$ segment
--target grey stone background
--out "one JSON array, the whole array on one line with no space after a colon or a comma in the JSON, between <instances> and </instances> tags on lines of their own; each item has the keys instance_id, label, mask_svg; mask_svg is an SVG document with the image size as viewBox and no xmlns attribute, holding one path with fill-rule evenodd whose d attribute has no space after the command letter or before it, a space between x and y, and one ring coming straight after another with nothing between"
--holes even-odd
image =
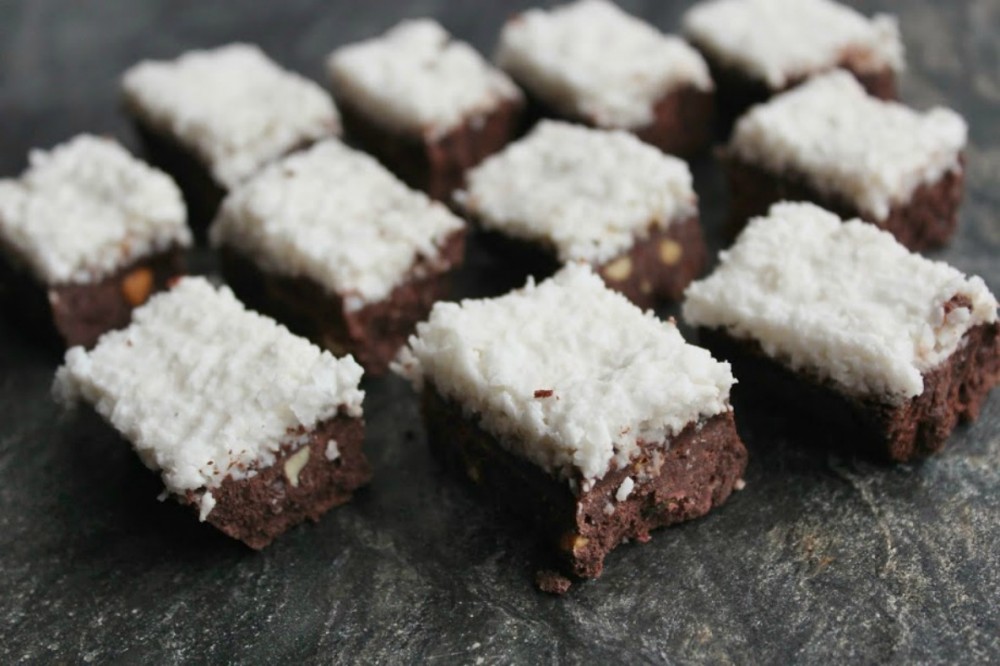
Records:
<instances>
[{"instance_id":1,"label":"grey stone background","mask_svg":"<svg viewBox=\"0 0 1000 666\"><path fill-rule=\"evenodd\" d=\"M745 489L707 519L659 532L644 546L624 546L609 558L604 576L556 600L532 589L533 541L468 496L429 461L411 392L396 378L369 382L367 449L377 473L372 486L319 523L294 530L263 553L253 553L202 525L178 506L155 501L160 486L94 418L64 416L47 398L57 358L19 335L17 312L3 312L0 327L0 663L366 662L371 663L792 663L998 663L1000 657L1000 396L994 395L974 427L960 429L943 455L923 464L886 467L839 456L759 431L743 431L752 455ZM502 18L526 3L425 0L381 2L223 2L0 0L0 176L19 173L29 147L51 145L81 131L111 133L135 146L117 106L117 76L140 57L171 57L185 49L241 39L258 42L281 63L322 81L322 57L334 46L379 32L404 16L431 15L485 51L491 50ZM902 96L914 106L951 105L971 121L967 193L959 236L940 256L1000 289L1000 1L884 0L858 3L866 12L880 7L900 14L909 55ZM716 248L726 201L722 182L709 159L693 164L705 222ZM622 2L663 29L672 30L687 2ZM474 251L462 292L480 293L490 259ZM194 258L195 269L212 272L214 260L203 251Z\"/></svg>"}]
</instances>

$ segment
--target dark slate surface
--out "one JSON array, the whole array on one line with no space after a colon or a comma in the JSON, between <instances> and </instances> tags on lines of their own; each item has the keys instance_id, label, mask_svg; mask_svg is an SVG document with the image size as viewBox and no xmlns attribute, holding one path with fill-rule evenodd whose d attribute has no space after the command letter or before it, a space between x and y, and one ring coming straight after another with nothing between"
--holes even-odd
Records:
<instances>
[{"instance_id":1,"label":"dark slate surface","mask_svg":"<svg viewBox=\"0 0 1000 666\"><path fill-rule=\"evenodd\" d=\"M370 383L368 451L377 473L372 486L319 524L296 529L263 553L253 553L215 533L173 504L155 501L159 485L94 418L66 418L47 399L56 358L16 335L17 313L5 311L0 329L0 663L161 663L247 661L496 663L505 662L845 663L992 662L1000 661L1000 395L991 397L978 424L958 431L945 454L924 464L887 468L815 450L760 432L745 432L751 454L747 488L707 519L657 533L648 545L623 547L608 559L605 576L558 600L532 589L532 542L478 504L428 460L411 392L397 379ZM185 49L239 39L260 42L278 61L322 80L322 57L337 44L377 33L401 17L430 14L483 49L492 48L498 26L515 4L450 1L226 3L30 1L0 3L0 174L16 174L31 146L47 146L83 130L112 133L135 145L117 109L116 77L140 56L172 56ZM1000 289L1000 40L1000 2L883 1L878 3L901 14L911 65L901 90L917 107L946 102L971 121L968 192L959 236L943 257ZM717 171L707 162L694 165L706 221L715 245L726 200ZM675 27L682 5L651 1L626 3L665 29ZM476 277L491 266L476 254L465 293L487 289ZM211 272L212 258L200 254L195 266Z\"/></svg>"}]
</instances>

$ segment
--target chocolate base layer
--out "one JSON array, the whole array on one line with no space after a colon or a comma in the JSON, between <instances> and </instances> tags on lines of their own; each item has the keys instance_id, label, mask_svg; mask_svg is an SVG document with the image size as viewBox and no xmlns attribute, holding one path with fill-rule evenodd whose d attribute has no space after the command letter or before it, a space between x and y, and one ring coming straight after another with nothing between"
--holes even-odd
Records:
<instances>
[{"instance_id":1,"label":"chocolate base layer","mask_svg":"<svg viewBox=\"0 0 1000 666\"><path fill-rule=\"evenodd\" d=\"M315 522L330 509L348 502L355 490L368 483L371 478L371 470L363 452L364 420L341 414L319 424L306 435L307 441L302 447L281 449L273 465L257 471L256 475L242 480L224 479L220 486L210 490L216 503L206 520L217 529L257 550L264 548L288 529L308 519ZM199 493L189 492L177 500L200 511ZM338 456L332 461L325 457L330 440L336 441Z\"/></svg>"},{"instance_id":2,"label":"chocolate base layer","mask_svg":"<svg viewBox=\"0 0 1000 666\"><path fill-rule=\"evenodd\" d=\"M763 80L749 75L743 70L724 63L694 42L708 63L712 78L716 85L716 126L723 137L728 135L735 121L752 106L766 101L775 95L800 85L815 74L797 76L779 89L773 88ZM863 65L863 59L848 55L837 67L851 73L872 97L887 100L898 100L897 79L895 71L888 67L872 69Z\"/></svg>"},{"instance_id":3,"label":"chocolate base layer","mask_svg":"<svg viewBox=\"0 0 1000 666\"><path fill-rule=\"evenodd\" d=\"M338 99L343 124L348 138L373 155L410 186L423 191L433 198L447 202L453 192L463 185L465 172L505 146L523 131L523 103L518 100L504 100L490 111L469 118L463 123L442 136L433 138L408 134L384 127L343 99Z\"/></svg>"},{"instance_id":4,"label":"chocolate base layer","mask_svg":"<svg viewBox=\"0 0 1000 666\"><path fill-rule=\"evenodd\" d=\"M925 457L940 450L957 424L974 420L991 389L1000 382L1000 323L975 326L966 333L963 344L951 357L923 376L924 392L900 404L848 395L832 384L809 373L794 371L765 354L757 341L734 338L722 329L698 329L699 344L732 363L734 372L740 381L732 393L737 404L749 403L778 411L797 432L807 433L809 439L823 446L831 446L878 459L904 462ZM741 414L753 414L755 410L742 410Z\"/></svg>"},{"instance_id":5,"label":"chocolate base layer","mask_svg":"<svg viewBox=\"0 0 1000 666\"><path fill-rule=\"evenodd\" d=\"M610 288L619 291L641 308L650 308L660 303L680 300L687 285L700 275L706 263L707 252L698 216L694 215L683 219L673 221L667 228L654 230L647 237L638 240L627 252L594 268ZM553 249L541 243L517 239L499 232L483 230L480 234L484 245L503 258L511 273L504 281L513 288L522 286L529 275L540 281L553 275L561 266Z\"/></svg>"},{"instance_id":6,"label":"chocolate base layer","mask_svg":"<svg viewBox=\"0 0 1000 666\"><path fill-rule=\"evenodd\" d=\"M450 235L442 245L440 258L433 263L421 260L413 272L424 277L413 277L399 285L383 300L365 305L357 310L345 309L345 296L329 292L316 282L304 277L289 277L265 271L243 254L229 247L219 249L223 275L240 299L250 307L275 318L294 332L307 337L338 355L349 353L372 375L383 374L418 322L426 318L434 303L448 297L452 272L463 263L466 233L464 229Z\"/></svg>"},{"instance_id":7,"label":"chocolate base layer","mask_svg":"<svg viewBox=\"0 0 1000 666\"><path fill-rule=\"evenodd\" d=\"M643 141L655 146L666 153L683 157L690 157L704 152L711 144L714 132L715 100L713 93L699 90L693 86L684 86L668 93L653 105L653 120L647 125L629 130ZM533 94L527 92L528 106L527 117L531 126L543 118L549 118L598 127L592 119L563 113Z\"/></svg>"},{"instance_id":8,"label":"chocolate base layer","mask_svg":"<svg viewBox=\"0 0 1000 666\"><path fill-rule=\"evenodd\" d=\"M722 160L726 171L730 189L730 233L734 237L752 217L765 215L772 204L782 201L810 201L846 219L861 218L893 234L899 242L911 250L919 251L941 247L949 241L957 228L959 211L964 191L964 158L960 159L960 170L947 172L934 183L920 185L905 204L895 204L885 219L879 220L839 197L821 192L802 175L793 173L776 174L766 169L729 155L723 155Z\"/></svg>"},{"instance_id":9,"label":"chocolate base layer","mask_svg":"<svg viewBox=\"0 0 1000 666\"><path fill-rule=\"evenodd\" d=\"M126 326L130 322L132 310L146 301L151 294L165 289L172 280L184 273L183 251L176 247L165 251L139 259L98 281L90 283L63 283L44 285L24 269L17 267L0 253L0 295L10 308L21 316L26 330L39 334L54 346L66 348L79 345L91 348L103 333Z\"/></svg>"},{"instance_id":10,"label":"chocolate base layer","mask_svg":"<svg viewBox=\"0 0 1000 666\"><path fill-rule=\"evenodd\" d=\"M467 478L493 503L531 523L559 561L575 576L590 578L600 576L605 556L627 538L647 542L651 530L699 517L725 501L744 472L748 455L736 431L731 411L688 426L670 441L669 448L660 443L643 444L643 453L626 468L612 470L585 492L577 479L575 492L566 479L558 479L532 463L508 452L496 438L481 428L475 418L466 417L458 404L441 396L433 385L427 384L422 393L422 408L432 452L447 467ZM625 478L632 477L636 485L622 502L615 497Z\"/></svg>"}]
</instances>

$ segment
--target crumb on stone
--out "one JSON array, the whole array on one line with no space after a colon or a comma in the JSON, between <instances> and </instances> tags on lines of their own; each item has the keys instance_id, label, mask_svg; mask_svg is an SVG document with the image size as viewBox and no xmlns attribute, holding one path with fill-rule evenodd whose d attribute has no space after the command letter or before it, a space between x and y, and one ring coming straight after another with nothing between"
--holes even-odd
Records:
<instances>
[{"instance_id":1,"label":"crumb on stone","mask_svg":"<svg viewBox=\"0 0 1000 666\"><path fill-rule=\"evenodd\" d=\"M571 580L565 576L555 571L549 570L541 570L536 573L535 582L539 590L546 593L560 596L568 592L572 584Z\"/></svg>"}]
</instances>

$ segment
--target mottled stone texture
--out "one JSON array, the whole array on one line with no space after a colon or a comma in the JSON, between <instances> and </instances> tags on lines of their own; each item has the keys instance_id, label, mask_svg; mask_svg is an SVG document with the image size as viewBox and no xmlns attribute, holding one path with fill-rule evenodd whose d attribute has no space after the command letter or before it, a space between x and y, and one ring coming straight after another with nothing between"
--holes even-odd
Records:
<instances>
[{"instance_id":1,"label":"mottled stone texture","mask_svg":"<svg viewBox=\"0 0 1000 666\"><path fill-rule=\"evenodd\" d=\"M415 399L408 387L391 376L369 383L367 451L376 474L371 485L315 525L300 526L258 554L198 523L180 506L155 501L159 483L92 417L63 418L47 398L55 357L16 334L16 313L2 313L0 328L0 663L375 662L491 663L650 663L911 663L1000 662L1000 395L992 395L976 425L961 429L945 452L921 465L883 467L804 446L761 425L742 434L751 452L746 488L706 519L656 532L648 545L621 547L608 558L603 576L556 600L533 589L536 558L533 541L493 515L433 463L424 442ZM437 0L366 3L336 1L189 3L119 0L97 3L29 0L0 3L0 175L16 174L30 146L54 144L81 130L108 132L137 145L117 106L117 75L140 56L172 56L186 48L242 39L260 42L279 61L322 81L322 57L336 45L379 32L402 16L434 15L459 36L490 51L503 16L524 5ZM875 0L861 3L863 10L888 9L900 13L911 65L900 86L903 99L920 107L946 102L971 120L967 196L957 237L940 256L1000 289L1000 4L995 1ZM712 257L721 243L726 206L724 181L707 159L693 165ZM466 294L489 294L504 288L493 259L473 246L461 286ZM668 30L688 3L622 2ZM216 271L214 259L202 252L189 263L195 271Z\"/></svg>"}]
</instances>

